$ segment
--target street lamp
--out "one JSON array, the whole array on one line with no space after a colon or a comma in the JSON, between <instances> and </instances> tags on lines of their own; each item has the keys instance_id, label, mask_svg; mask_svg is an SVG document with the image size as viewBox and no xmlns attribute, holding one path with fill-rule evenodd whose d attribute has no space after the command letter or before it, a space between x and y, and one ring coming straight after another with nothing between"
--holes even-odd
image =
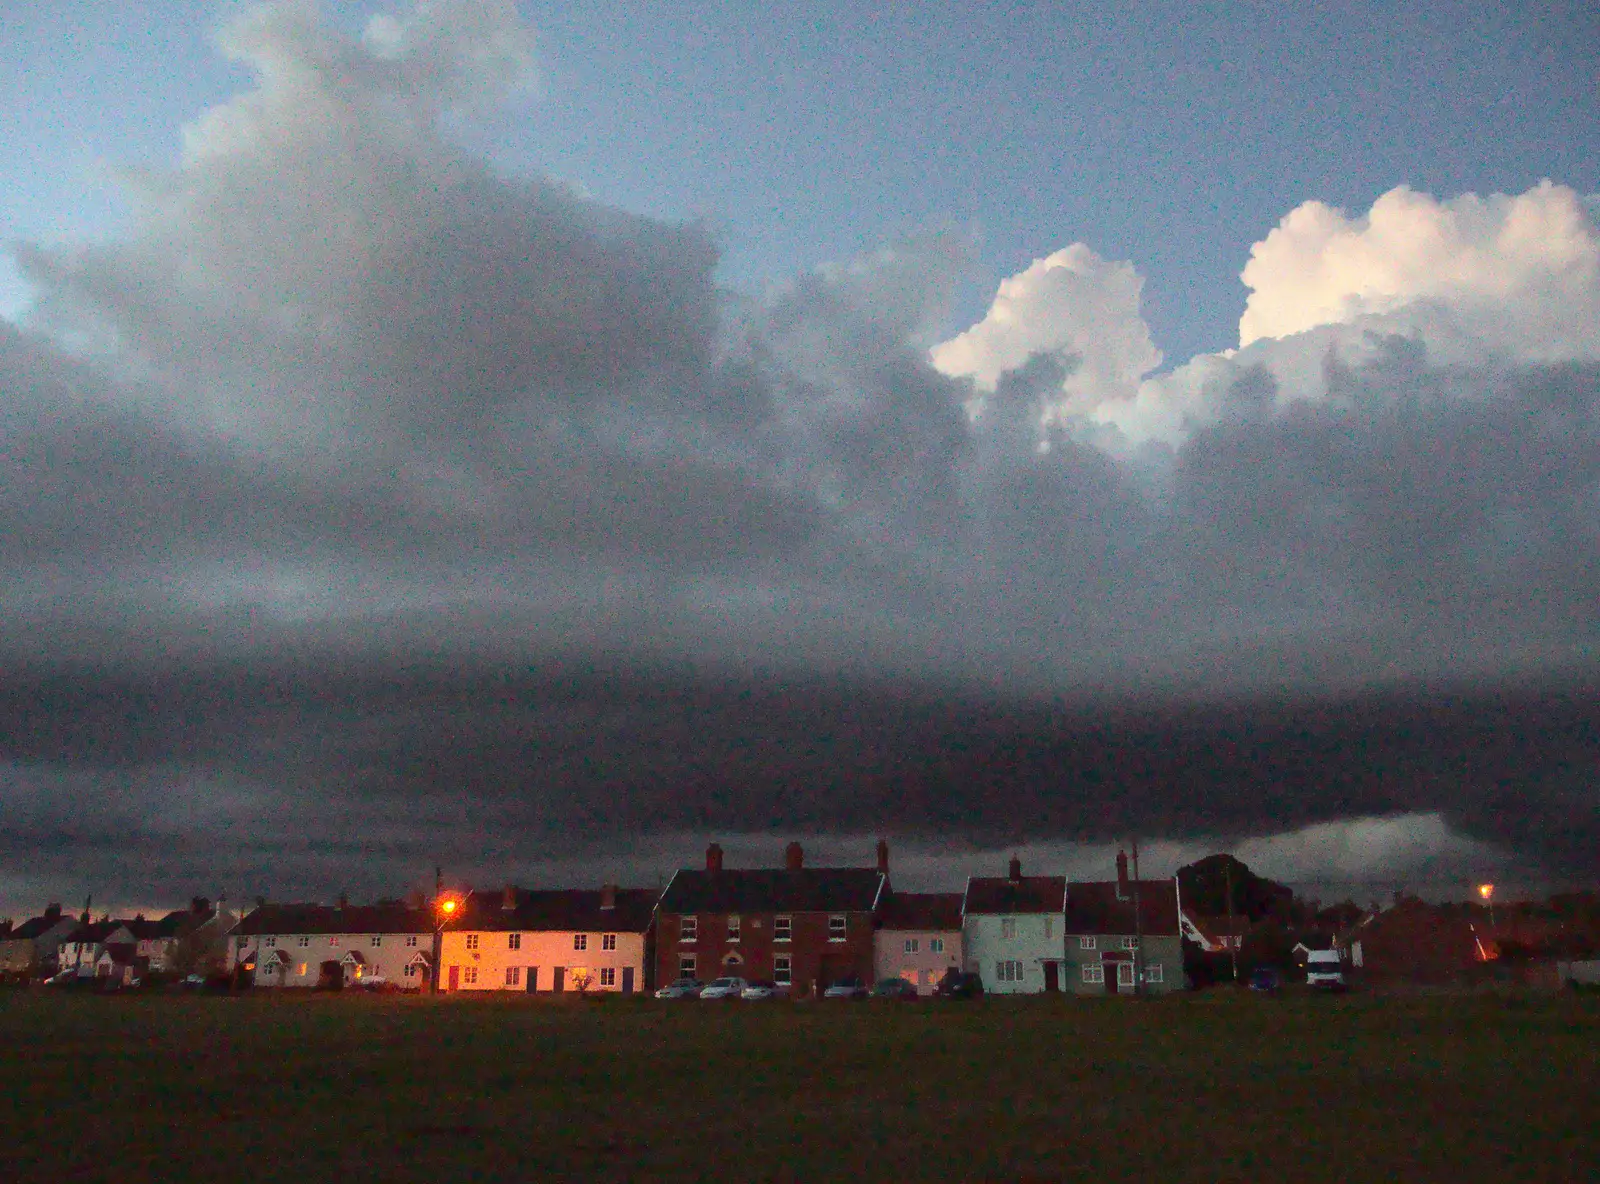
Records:
<instances>
[{"instance_id":1,"label":"street lamp","mask_svg":"<svg viewBox=\"0 0 1600 1184\"><path fill-rule=\"evenodd\" d=\"M434 900L435 918L433 952L432 983L433 992L438 993L440 986L442 951L442 932L446 924L455 917L461 906L461 900L453 895L446 895L441 892Z\"/></svg>"},{"instance_id":2,"label":"street lamp","mask_svg":"<svg viewBox=\"0 0 1600 1184\"><path fill-rule=\"evenodd\" d=\"M1478 892L1481 898L1488 906L1490 914L1491 929L1495 929L1495 919L1492 898L1494 890L1494 885L1490 883L1483 883L1478 886Z\"/></svg>"}]
</instances>

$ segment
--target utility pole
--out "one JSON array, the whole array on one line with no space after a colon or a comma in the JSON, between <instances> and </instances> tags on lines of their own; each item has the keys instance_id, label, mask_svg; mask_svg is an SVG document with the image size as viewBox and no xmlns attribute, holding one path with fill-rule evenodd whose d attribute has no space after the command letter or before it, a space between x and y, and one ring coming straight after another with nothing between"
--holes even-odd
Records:
<instances>
[{"instance_id":1,"label":"utility pole","mask_svg":"<svg viewBox=\"0 0 1600 1184\"><path fill-rule=\"evenodd\" d=\"M1232 979L1236 984L1238 975L1238 947L1235 933L1234 914L1234 895L1232 871L1233 858L1230 854L1225 857L1226 913L1228 920L1227 932L1225 940L1230 953Z\"/></svg>"},{"instance_id":2,"label":"utility pole","mask_svg":"<svg viewBox=\"0 0 1600 1184\"><path fill-rule=\"evenodd\" d=\"M1135 836L1131 841L1133 872L1133 898L1135 929L1135 946L1133 963L1134 975L1134 992L1136 996L1143 993L1143 973L1144 963L1142 941L1142 917L1137 838Z\"/></svg>"}]
</instances>

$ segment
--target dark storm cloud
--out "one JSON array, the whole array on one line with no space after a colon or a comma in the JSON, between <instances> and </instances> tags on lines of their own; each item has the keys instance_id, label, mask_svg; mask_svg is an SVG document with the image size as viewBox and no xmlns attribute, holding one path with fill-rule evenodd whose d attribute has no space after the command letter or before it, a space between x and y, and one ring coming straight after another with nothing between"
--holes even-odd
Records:
<instances>
[{"instance_id":1,"label":"dark storm cloud","mask_svg":"<svg viewBox=\"0 0 1600 1184\"><path fill-rule=\"evenodd\" d=\"M1123 306L1138 277L1124 264L1097 325L1106 349L1045 348L1000 371L992 392L935 369L928 358L968 255L959 235L915 236L743 303L714 287L715 245L704 230L612 211L550 180L502 178L439 131L442 119L495 96L527 63L509 6L476 4L465 32L441 5L355 41L321 30L302 5L259 10L227 35L263 83L189 128L182 168L139 180L142 219L124 242L19 252L42 297L31 333L0 324L0 779L0 849L51 874L329 886L365 858L370 882L445 857L482 862L692 830L872 832L991 840L1263 833L1361 815L1442 812L1469 832L1568 867L1590 866L1597 829L1590 675L1600 555L1600 370L1590 363L1438 362L1416 340L1395 337L1360 363L1331 349L1314 399L1259 360L1318 347L1308 336L1211 363L1198 414L1177 439L1135 448L1055 401L1111 373L1124 398L1149 339ZM1093 304L1094 266L1061 299Z\"/></svg>"}]
</instances>

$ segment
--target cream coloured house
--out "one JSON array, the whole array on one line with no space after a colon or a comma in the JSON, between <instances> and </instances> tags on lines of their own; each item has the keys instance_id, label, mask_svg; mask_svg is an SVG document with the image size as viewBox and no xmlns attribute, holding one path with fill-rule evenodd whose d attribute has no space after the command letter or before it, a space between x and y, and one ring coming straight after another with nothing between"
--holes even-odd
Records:
<instances>
[{"instance_id":1,"label":"cream coloured house","mask_svg":"<svg viewBox=\"0 0 1600 1184\"><path fill-rule=\"evenodd\" d=\"M442 935L440 988L445 991L554 992L614 992L626 994L646 990L647 943L658 895L655 891L607 886L597 890L522 890L510 885L501 894L470 893L458 917L450 922Z\"/></svg>"},{"instance_id":2,"label":"cream coloured house","mask_svg":"<svg viewBox=\"0 0 1600 1184\"><path fill-rule=\"evenodd\" d=\"M946 973L961 970L963 965L962 914L963 895L959 893L905 893L893 891L886 893L880 905L878 926L874 935L874 978L880 982L887 978L902 978L913 984L920 995L931 995Z\"/></svg>"},{"instance_id":3,"label":"cream coloured house","mask_svg":"<svg viewBox=\"0 0 1600 1184\"><path fill-rule=\"evenodd\" d=\"M361 906L266 902L247 914L233 931L232 957L258 987L310 988L320 986L357 986L374 982L405 989L421 990L430 988L435 926L430 912L393 901Z\"/></svg>"}]
</instances>

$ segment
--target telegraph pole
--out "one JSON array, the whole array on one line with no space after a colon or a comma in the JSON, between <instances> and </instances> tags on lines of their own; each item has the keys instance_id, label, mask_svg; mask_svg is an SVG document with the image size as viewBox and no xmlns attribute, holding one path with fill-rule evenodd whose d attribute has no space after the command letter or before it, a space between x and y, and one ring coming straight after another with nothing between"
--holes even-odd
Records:
<instances>
[{"instance_id":1,"label":"telegraph pole","mask_svg":"<svg viewBox=\"0 0 1600 1184\"><path fill-rule=\"evenodd\" d=\"M1232 872L1232 863L1233 859L1232 854L1225 856L1225 865L1226 904L1228 923L1228 932L1225 936L1225 942L1230 953L1232 979L1236 984L1238 975L1238 949L1234 932L1234 896Z\"/></svg>"},{"instance_id":2,"label":"telegraph pole","mask_svg":"<svg viewBox=\"0 0 1600 1184\"><path fill-rule=\"evenodd\" d=\"M1142 941L1142 917L1137 838L1135 836L1131 841L1133 872L1133 897L1135 928L1134 973L1134 992L1136 996L1143 994L1143 971L1144 965Z\"/></svg>"}]
</instances>

